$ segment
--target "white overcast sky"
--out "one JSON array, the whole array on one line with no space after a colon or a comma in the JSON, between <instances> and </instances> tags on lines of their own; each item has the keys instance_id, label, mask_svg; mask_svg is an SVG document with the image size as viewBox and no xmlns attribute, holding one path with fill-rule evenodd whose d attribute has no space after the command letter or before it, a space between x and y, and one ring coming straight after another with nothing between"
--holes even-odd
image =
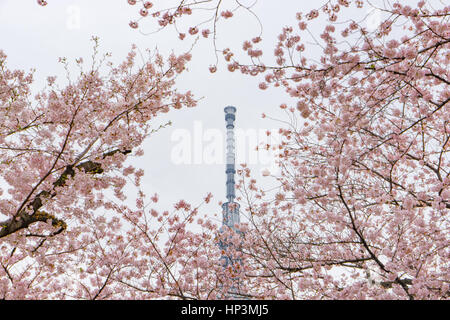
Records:
<instances>
[{"instance_id":1,"label":"white overcast sky","mask_svg":"<svg viewBox=\"0 0 450 320\"><path fill-rule=\"evenodd\" d=\"M145 155L136 162L137 166L145 169L144 190L147 194L159 193L162 207L169 206L181 199L197 204L207 192L213 192L215 200L207 209L220 214L219 200L225 200L225 180L224 165L204 164L176 165L171 158L171 152L177 143L170 140L176 129L185 129L194 135L194 123L201 124L204 130L218 129L225 134L225 125L223 108L229 104L237 107L237 127L256 130L277 128L277 122L261 118L262 112L282 119L283 115L278 107L281 103L289 102L283 91L274 89L263 91L257 88L258 80L235 73L221 72L211 75L207 67L215 61L214 52L210 41L200 41L193 51L193 59L188 67L189 71L182 75L179 82L180 90L189 89L198 97L204 97L195 108L174 111L159 118L155 128L171 119L173 125L157 133L145 143ZM123 0L48 0L49 4L44 8L37 5L35 0L0 0L0 47L8 56L8 67L16 69L36 69L35 78L39 89L48 75L64 75L63 67L57 62L59 57L66 57L70 60L81 57L88 61L92 53L91 36L100 36L100 52L112 52L114 61L121 61L134 43L143 51L147 48L153 49L156 45L162 53L169 53L173 48L181 53L183 43L174 39L174 34L162 33L144 35L128 27L128 22L137 16L137 7L131 7ZM255 10L264 27L263 34L266 51L265 56L271 56L276 42L276 37L284 25L296 25L295 13L300 10L306 12L319 5L319 1L281 0L260 0ZM257 21L243 12L235 18L219 25L219 44L231 42L233 48L240 48L243 40L257 35L259 31ZM72 16L76 12L80 13L79 27L71 28ZM149 29L144 19L141 23L143 32ZM225 67L224 61L219 60L221 68ZM258 171L262 166L255 166Z\"/></svg>"}]
</instances>

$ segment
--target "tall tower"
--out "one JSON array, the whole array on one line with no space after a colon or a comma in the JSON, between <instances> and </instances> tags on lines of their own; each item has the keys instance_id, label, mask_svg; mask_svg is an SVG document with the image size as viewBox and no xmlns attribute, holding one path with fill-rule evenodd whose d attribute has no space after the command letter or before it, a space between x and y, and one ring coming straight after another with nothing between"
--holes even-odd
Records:
<instances>
[{"instance_id":1,"label":"tall tower","mask_svg":"<svg viewBox=\"0 0 450 320\"><path fill-rule=\"evenodd\" d=\"M227 176L226 185L226 194L227 202L223 203L222 207L223 209L223 225L235 229L235 224L240 223L239 212L239 204L234 201L235 197L235 181L234 177L236 172L235 169L235 148L234 125L236 110L236 108L232 106L228 106L224 109L225 113L225 117L227 133L226 144L226 178Z\"/></svg>"},{"instance_id":2,"label":"tall tower","mask_svg":"<svg viewBox=\"0 0 450 320\"><path fill-rule=\"evenodd\" d=\"M236 108L232 106L228 106L224 109L225 113L226 129L227 129L226 144L226 194L227 202L223 203L222 207L223 211L223 223L222 230L230 228L239 233L241 233L234 226L240 222L239 212L240 206L235 200L235 181L234 177L236 172L235 167L235 148L234 125L236 110ZM225 239L218 244L225 251L221 258L223 267L227 268L231 267L235 272L236 263L241 264L241 259L234 257L231 249L235 249L239 250L239 248L233 248L233 245ZM232 278L233 285L224 293L224 297L230 299L239 299L242 297L239 295L240 289L239 280L236 278Z\"/></svg>"}]
</instances>

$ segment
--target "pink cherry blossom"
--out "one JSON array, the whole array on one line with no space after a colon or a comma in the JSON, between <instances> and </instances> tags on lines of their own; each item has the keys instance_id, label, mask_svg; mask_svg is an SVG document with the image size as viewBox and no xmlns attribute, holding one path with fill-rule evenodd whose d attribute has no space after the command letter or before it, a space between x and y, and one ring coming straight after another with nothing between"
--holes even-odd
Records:
<instances>
[{"instance_id":1,"label":"pink cherry blossom","mask_svg":"<svg viewBox=\"0 0 450 320\"><path fill-rule=\"evenodd\" d=\"M140 15L144 17L148 15L148 10L143 8L143 9L140 10Z\"/></svg>"},{"instance_id":2,"label":"pink cherry blossom","mask_svg":"<svg viewBox=\"0 0 450 320\"><path fill-rule=\"evenodd\" d=\"M144 2L144 5L143 5L145 9L150 9L153 5L153 3L149 1Z\"/></svg>"},{"instance_id":3,"label":"pink cherry blossom","mask_svg":"<svg viewBox=\"0 0 450 320\"><path fill-rule=\"evenodd\" d=\"M129 26L134 29L138 28L138 23L134 21L130 21Z\"/></svg>"}]
</instances>

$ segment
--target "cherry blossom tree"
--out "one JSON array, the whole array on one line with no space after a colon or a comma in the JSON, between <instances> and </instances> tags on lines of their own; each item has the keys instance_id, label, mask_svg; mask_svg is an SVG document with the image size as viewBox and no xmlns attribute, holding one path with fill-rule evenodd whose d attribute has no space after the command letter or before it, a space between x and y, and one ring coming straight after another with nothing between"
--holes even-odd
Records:
<instances>
[{"instance_id":1,"label":"cherry blossom tree","mask_svg":"<svg viewBox=\"0 0 450 320\"><path fill-rule=\"evenodd\" d=\"M83 254L72 257L91 265L88 284L78 278L77 297L113 297L116 291L130 298L153 296L175 296L181 298L221 298L220 292L232 285L228 279L238 279L240 294L251 298L286 299L448 299L450 279L448 275L449 257L450 162L448 154L450 136L449 83L450 39L449 16L450 7L419 1L416 6L388 0L378 7L366 1L335 0L326 2L315 10L295 14L299 24L282 28L271 58L263 59L262 38L258 36L243 43L243 49L248 58L239 58L235 49L221 49L229 70L255 77L255 83L262 90L284 90L287 99L279 105L287 113L280 130L284 141L275 147L279 149L281 174L272 178L278 187L269 191L253 177L250 169L244 165L240 171L241 210L247 221L237 227L243 232L235 234L230 230L220 231L205 217L194 219L198 212L182 201L176 205L175 214L135 211L111 204L106 208L120 214L130 230L124 235L111 234L116 224L93 223L89 226L104 225L102 236L91 238L96 254L89 257ZM15 187L2 211L12 213L5 230L26 225L17 214L37 209L34 219L50 220L51 232L34 247L41 251L50 242L62 238L58 231L64 228L64 213L55 212L75 200L63 191L75 189L79 181L99 175L95 170L108 170L102 166L134 148L120 144L107 150L101 148L94 163L71 161L62 166L64 152L50 149L55 154L48 163L49 170L35 173L39 181L43 177L54 178L31 186L24 179L31 179L29 170ZM178 38L201 35L214 43L219 20L233 18L233 11L244 9L251 13L253 7L234 0L235 9L223 8L225 1L179 1L171 8L158 1L127 1L137 6L140 18L129 23L132 28L139 28L142 19L155 19L161 28L173 26L183 17L194 16L206 2L210 17L198 14L198 20L186 32L179 29ZM232 254L241 260L224 275L216 262L218 257L217 242L221 235L232 241ZM41 230L28 229L20 237L13 234L2 253L11 252L11 257L26 257L15 252L30 252L30 239ZM147 219L151 216L167 222L165 247L155 243L155 236L163 229L152 229ZM369 28L364 13L367 8L380 12L380 21ZM31 154L19 167L7 166L5 177L10 182L17 169L32 162ZM28 113L18 128L34 128L36 119ZM46 204L55 214L40 219L43 198L51 199ZM89 151L95 144L89 139L72 152L72 159L89 145ZM23 132L28 130L14 129L17 119L10 119L5 132ZM30 137L17 148L36 148ZM189 231L191 222L201 228L199 232ZM314 23L322 28L321 34L313 34ZM13 279L11 275L3 284L12 288ZM24 275L25 280L39 272L35 270ZM24 281L19 293L27 294ZM74 246L78 248L88 244L87 240ZM16 150L19 160L25 150ZM71 250L60 243L62 252ZM66 120L66 133L72 121ZM50 270L43 261L39 267ZM21 75L19 83L29 81Z\"/></svg>"},{"instance_id":2,"label":"cherry blossom tree","mask_svg":"<svg viewBox=\"0 0 450 320\"><path fill-rule=\"evenodd\" d=\"M280 131L284 138L279 148L282 173L277 179L279 187L274 195L267 193L252 179L248 168L243 168L241 186L244 195L252 235L243 247L252 269L247 276L262 278L262 288L273 297L328 299L444 299L449 297L449 255L450 164L449 151L450 129L449 50L449 8L433 9L420 0L416 8L398 3L378 8L386 15L376 30L370 33L362 24L351 20L343 24L336 15L350 5L350 1L335 1L305 15L297 14L299 24L297 30L291 27L284 28L275 50L277 64L271 67L261 65L247 66L234 61L234 67L244 72L259 66L265 77L259 88L264 90L272 86L281 88L296 102L280 104L290 120ZM329 21L317 43L323 50L319 64L303 53L305 45L300 42L303 32L321 12ZM361 7L364 3L355 1L356 6Z\"/></svg>"},{"instance_id":3,"label":"cherry blossom tree","mask_svg":"<svg viewBox=\"0 0 450 320\"><path fill-rule=\"evenodd\" d=\"M149 282L141 290L150 294L155 281L177 281L166 259L174 252L173 245L181 241L180 212L186 213L184 220L192 219L197 211L184 202L178 203L174 211L161 213L152 209L143 217L143 196L137 195L135 210L124 205L125 196L123 190L128 179L138 188L144 171L124 162L129 158L143 155L143 151L140 147L144 139L159 129L152 124L158 115L176 109L196 106L196 101L190 92L179 93L174 87L177 75L183 72L191 54L172 55L166 60L156 52L148 52L148 59L139 66L136 62L136 49L130 52L124 62L117 66L111 64L109 54L98 57L98 39L94 38L95 45L92 63L87 67L81 58L76 61L79 72L76 80L68 75L66 86L60 86L54 77L48 77L47 87L37 94L32 94L33 74L8 69L6 55L0 51L0 169L2 181L0 192L0 298L15 299L136 297L137 293L130 294L114 287L120 285L129 288L137 285L126 280L146 273L138 267L144 264L151 268L149 276L139 280ZM69 64L63 57L61 61L68 72ZM189 240L201 241L201 234ZM152 204L158 200L158 195L153 195ZM153 258L163 264L152 263ZM158 238L164 230L164 237ZM159 285L161 291L165 285Z\"/></svg>"}]
</instances>

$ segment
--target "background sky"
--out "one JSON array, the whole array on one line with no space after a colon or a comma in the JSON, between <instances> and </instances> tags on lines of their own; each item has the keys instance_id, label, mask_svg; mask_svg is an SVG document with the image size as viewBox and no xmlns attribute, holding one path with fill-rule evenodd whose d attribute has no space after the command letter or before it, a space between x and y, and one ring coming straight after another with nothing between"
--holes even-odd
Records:
<instances>
[{"instance_id":1,"label":"background sky","mask_svg":"<svg viewBox=\"0 0 450 320\"><path fill-rule=\"evenodd\" d=\"M173 125L158 132L144 143L145 155L132 163L146 171L143 180L144 191L151 196L156 192L160 195L160 207L170 207L181 198L196 205L209 192L213 193L215 201L203 209L220 214L218 202L225 199L225 164L175 164L170 154L178 143L172 139L178 130L187 130L196 140L194 127L202 126L203 130L218 129L225 135L224 107L230 104L237 107L236 127L257 132L278 127L278 122L260 117L262 112L279 119L287 119L278 106L282 103L289 103L286 95L281 90L273 89L263 91L259 89L256 79L225 71L226 65L219 55L219 71L212 75L207 68L216 61L212 41L199 41L192 51L193 58L188 67L188 71L180 76L177 87L181 90L191 90L200 100L197 107L173 111L157 118L154 128L170 120ZM190 47L190 42L176 41L173 30L145 35L141 33L154 30L148 18L140 21L141 32L131 29L128 25L129 21L137 17L138 5L132 7L123 0L48 0L49 4L45 7L38 6L35 0L0 0L0 47L8 56L7 64L10 68L28 70L35 68L36 90L44 87L45 79L52 74L64 78L64 69L58 62L58 57L67 57L69 61L82 57L88 62L92 52L91 36L100 37L100 52L112 52L114 62L121 62L134 44L141 50L158 48L165 56L173 50L179 53ZM313 1L285 0L272 1L260 0L254 9L263 26L265 56L270 57L282 27L288 25L296 25L295 13L300 10L306 12L319 5ZM259 23L252 15L243 11L237 11L234 18L218 25L218 43L220 48L227 44L238 51L243 41L259 34ZM258 177L270 185L270 178L263 178L260 173L264 165L260 163L251 163ZM248 155L237 154L237 158L248 160ZM128 192L132 193L136 189L130 188ZM247 151L255 147L248 146ZM244 0L243 3L254 2Z\"/></svg>"}]
</instances>

